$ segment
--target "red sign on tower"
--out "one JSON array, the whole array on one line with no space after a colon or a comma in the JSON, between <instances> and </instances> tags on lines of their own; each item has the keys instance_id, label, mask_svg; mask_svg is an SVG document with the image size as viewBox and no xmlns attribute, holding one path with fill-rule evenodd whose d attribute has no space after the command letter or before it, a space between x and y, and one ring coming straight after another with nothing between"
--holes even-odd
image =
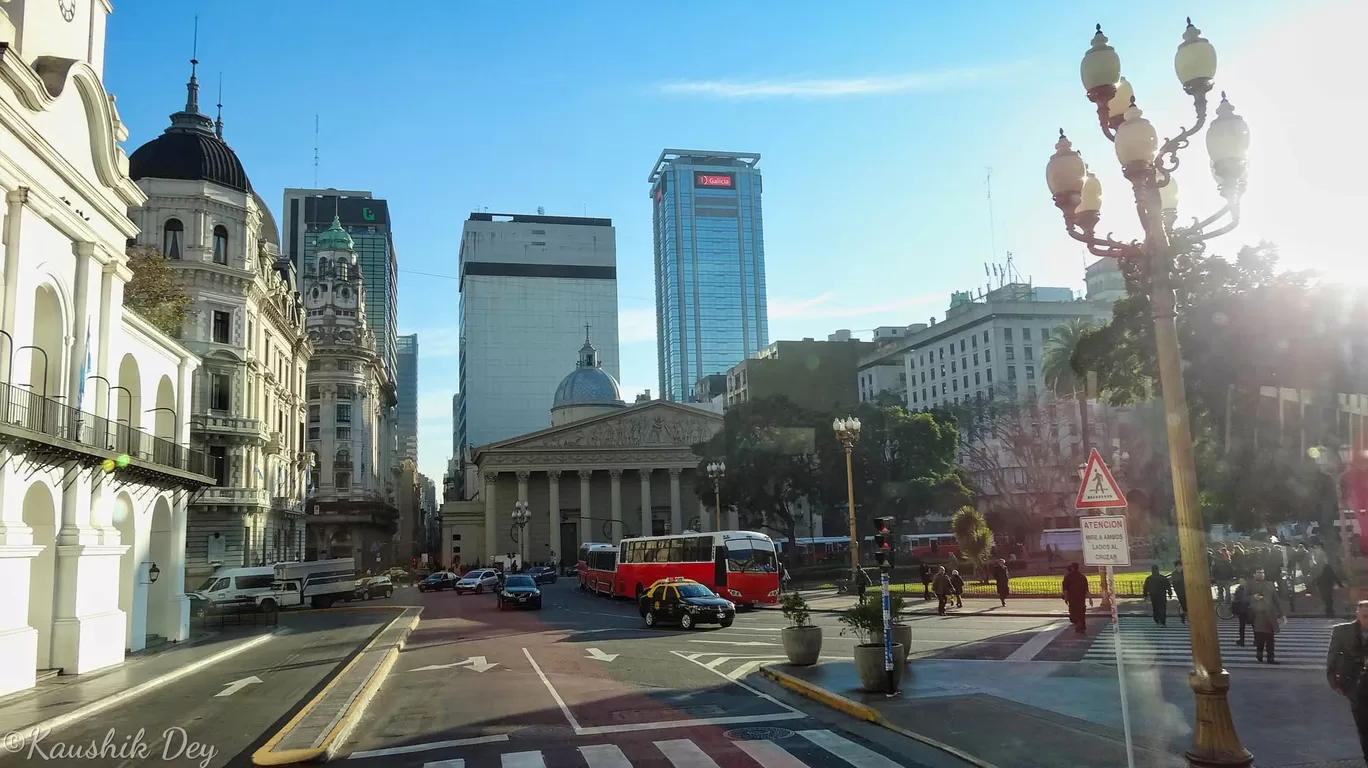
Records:
<instances>
[{"instance_id":1,"label":"red sign on tower","mask_svg":"<svg viewBox=\"0 0 1368 768\"><path fill-rule=\"evenodd\" d=\"M1128 506L1124 495L1095 447L1090 453L1082 478L1076 502L1076 509L1102 509Z\"/></svg>"}]
</instances>

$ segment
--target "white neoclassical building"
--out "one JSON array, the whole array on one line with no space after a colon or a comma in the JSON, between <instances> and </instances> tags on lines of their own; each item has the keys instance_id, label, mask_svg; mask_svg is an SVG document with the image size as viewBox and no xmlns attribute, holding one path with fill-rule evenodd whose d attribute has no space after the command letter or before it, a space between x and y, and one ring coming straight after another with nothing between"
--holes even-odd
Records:
<instances>
[{"instance_id":1,"label":"white neoclassical building","mask_svg":"<svg viewBox=\"0 0 1368 768\"><path fill-rule=\"evenodd\" d=\"M313 351L304 330L304 311L291 260L280 258L278 229L271 212L253 188L239 158L223 138L223 120L214 121L201 112L193 63L185 108L172 115L170 127L130 155L129 172L148 199L128 213L141 229L137 244L157 249L178 271L192 299L191 311L179 338L204 361L194 379L190 421L192 444L212 457L218 484L192 497L187 534L187 578L194 587L218 567L262 565L304 557L303 505L307 462L304 441L306 367Z\"/></svg>"},{"instance_id":2,"label":"white neoclassical building","mask_svg":"<svg viewBox=\"0 0 1368 768\"><path fill-rule=\"evenodd\" d=\"M182 591L187 496L212 482L204 455L187 449L190 382L200 362L189 350L122 308L124 284L131 279L124 247L139 231L126 213L145 199L128 175L128 159L117 144L128 134L101 82L107 2L65 3L14 0L0 5L0 185L6 200L0 250L0 544L0 695L33 686L41 673L83 674L122 662L126 651L141 649L152 635L178 641L188 636L188 603Z\"/></svg>"}]
</instances>

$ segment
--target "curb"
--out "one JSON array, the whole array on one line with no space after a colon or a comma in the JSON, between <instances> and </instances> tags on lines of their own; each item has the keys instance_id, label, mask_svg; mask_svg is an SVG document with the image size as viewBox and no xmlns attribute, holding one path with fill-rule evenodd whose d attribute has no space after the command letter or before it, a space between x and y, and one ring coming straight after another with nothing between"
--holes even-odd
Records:
<instances>
[{"instance_id":1,"label":"curb","mask_svg":"<svg viewBox=\"0 0 1368 768\"><path fill-rule=\"evenodd\" d=\"M110 707L126 702L148 692L262 644L279 634L279 630L248 639L211 656L186 665L170 672L114 694L98 701L67 713L11 733L7 739L17 739L21 745L40 734L46 734L91 716Z\"/></svg>"},{"instance_id":2,"label":"curb","mask_svg":"<svg viewBox=\"0 0 1368 768\"><path fill-rule=\"evenodd\" d=\"M278 766L302 763L325 762L332 757L339 745L344 742L356 725L367 706L388 675L405 643L408 635L418 626L423 608L412 606L387 606L383 609L406 610L416 608L413 618L386 652L384 658L336 719L331 728L318 747L277 752L272 751L334 688L339 680L364 657L365 653L380 641L386 630L404 618L402 613L388 624L345 666L334 674L325 686L308 702L278 731L252 755L252 764L258 766ZM370 609L344 608L321 609L339 611Z\"/></svg>"},{"instance_id":3,"label":"curb","mask_svg":"<svg viewBox=\"0 0 1368 768\"><path fill-rule=\"evenodd\" d=\"M795 693L818 702L850 716L869 722L946 753L978 768L999 768L994 765L937 740L893 724L875 708L840 695L796 677L779 671L768 665L762 665L758 671L764 677Z\"/></svg>"}]
</instances>

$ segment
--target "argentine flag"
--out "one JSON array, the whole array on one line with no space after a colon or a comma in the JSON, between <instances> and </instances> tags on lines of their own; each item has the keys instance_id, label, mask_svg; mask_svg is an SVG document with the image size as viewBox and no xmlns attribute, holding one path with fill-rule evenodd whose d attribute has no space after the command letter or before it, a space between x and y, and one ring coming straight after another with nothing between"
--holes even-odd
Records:
<instances>
[{"instance_id":1,"label":"argentine flag","mask_svg":"<svg viewBox=\"0 0 1368 768\"><path fill-rule=\"evenodd\" d=\"M90 321L88 316L85 340L85 356L80 371L80 383L78 391L76 408L79 412L82 409L87 385L90 375L90 371L92 367L90 333Z\"/></svg>"}]
</instances>

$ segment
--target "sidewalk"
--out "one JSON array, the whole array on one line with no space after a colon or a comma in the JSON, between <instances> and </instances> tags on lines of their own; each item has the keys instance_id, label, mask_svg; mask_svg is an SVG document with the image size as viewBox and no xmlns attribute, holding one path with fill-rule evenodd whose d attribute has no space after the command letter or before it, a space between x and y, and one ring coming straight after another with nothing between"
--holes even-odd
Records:
<instances>
[{"instance_id":1,"label":"sidewalk","mask_svg":"<svg viewBox=\"0 0 1368 768\"><path fill-rule=\"evenodd\" d=\"M266 642L277 633L274 627L244 627L209 632L197 639L184 643L162 645L159 650L131 655L121 664L108 669L81 675L57 676L41 682L33 688L0 698L0 733L29 732L35 730L52 730L133 698L148 691Z\"/></svg>"},{"instance_id":2,"label":"sidewalk","mask_svg":"<svg viewBox=\"0 0 1368 768\"><path fill-rule=\"evenodd\" d=\"M918 660L911 663L903 676L903 690L893 698L861 691L853 662L828 662L806 668L774 663L761 668L760 674L789 689L841 711L950 751L971 756L981 768L1061 768L1126 765L1116 668L1086 663ZM1270 669L1242 670L1233 675L1230 705L1241 740L1261 768L1304 768L1358 764L1363 760L1347 705L1326 687L1322 674ZM1181 768L1187 764L1181 754L1191 745L1194 697L1187 683L1187 670L1176 668L1133 669L1127 677L1136 765L1141 768Z\"/></svg>"}]
</instances>

